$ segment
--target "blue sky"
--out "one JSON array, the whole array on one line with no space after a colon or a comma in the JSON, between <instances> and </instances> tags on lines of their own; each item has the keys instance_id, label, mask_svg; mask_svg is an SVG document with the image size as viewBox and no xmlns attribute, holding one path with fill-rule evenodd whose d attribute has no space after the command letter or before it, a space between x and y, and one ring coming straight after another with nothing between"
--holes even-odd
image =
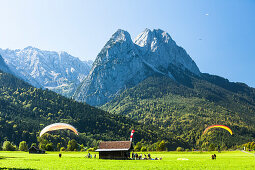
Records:
<instances>
[{"instance_id":1,"label":"blue sky","mask_svg":"<svg viewBox=\"0 0 255 170\"><path fill-rule=\"evenodd\" d=\"M178 45L183 46L197 64L201 71L222 76L232 81L243 82L255 88L255 0L249 0L175 0L100 0L93 0L89 1L83 0L11 0L0 0L0 48L8 48L12 49L23 48L27 46L33 46L44 50L65 51L83 60L95 59L100 50L115 31L120 28L128 31L133 39L146 28L154 29L159 28L168 32Z\"/></svg>"}]
</instances>

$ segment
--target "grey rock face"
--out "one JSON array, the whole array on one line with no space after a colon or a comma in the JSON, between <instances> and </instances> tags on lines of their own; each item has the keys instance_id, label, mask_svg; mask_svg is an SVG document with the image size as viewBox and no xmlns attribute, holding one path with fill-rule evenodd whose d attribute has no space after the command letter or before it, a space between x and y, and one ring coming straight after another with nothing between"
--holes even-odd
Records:
<instances>
[{"instance_id":1,"label":"grey rock face","mask_svg":"<svg viewBox=\"0 0 255 170\"><path fill-rule=\"evenodd\" d=\"M152 31L148 29L147 29L142 33L140 34L135 38L134 43L141 47L141 51L145 60L149 63L153 64L155 66L154 67L158 68L162 67L166 69L168 68L168 66L172 64L181 68L184 70L186 69L195 74L198 75L200 74L199 68L197 67L195 63L183 48L176 45L175 41L171 38L169 34L159 29L154 30Z\"/></svg>"},{"instance_id":2,"label":"grey rock face","mask_svg":"<svg viewBox=\"0 0 255 170\"><path fill-rule=\"evenodd\" d=\"M175 65L184 70L187 70L199 76L200 72L194 61L189 56L184 49L176 45L176 44L167 33L161 30L152 30L146 29L143 33L139 34L137 38L133 42L128 32L121 30L116 31L105 45L97 57L88 76L85 79L75 93L74 98L79 101L85 102L91 105L97 106L102 105L111 100L118 94L125 89L135 85L153 74L160 74L169 75L170 78L175 79L168 70L171 65Z\"/></svg>"},{"instance_id":3,"label":"grey rock face","mask_svg":"<svg viewBox=\"0 0 255 170\"><path fill-rule=\"evenodd\" d=\"M28 47L21 50L10 50L8 49L4 50L0 49L0 53L6 61L7 64L12 71L17 75L29 83L36 87L48 88L61 94L68 96L72 95L77 86L85 77L89 72L90 68L87 64L72 56L65 52L44 51L36 48Z\"/></svg>"},{"instance_id":4,"label":"grey rock face","mask_svg":"<svg viewBox=\"0 0 255 170\"><path fill-rule=\"evenodd\" d=\"M130 36L127 32L122 30L118 30L106 44L98 55L88 76L83 82L76 92L74 98L80 101L84 101L92 105L101 105L105 103L111 99L123 89L130 87L138 83L146 77L151 71L147 69L143 62L140 56L136 46L132 41Z\"/></svg>"},{"instance_id":5,"label":"grey rock face","mask_svg":"<svg viewBox=\"0 0 255 170\"><path fill-rule=\"evenodd\" d=\"M12 73L9 68L6 64L4 60L0 54L0 70L7 73Z\"/></svg>"}]
</instances>

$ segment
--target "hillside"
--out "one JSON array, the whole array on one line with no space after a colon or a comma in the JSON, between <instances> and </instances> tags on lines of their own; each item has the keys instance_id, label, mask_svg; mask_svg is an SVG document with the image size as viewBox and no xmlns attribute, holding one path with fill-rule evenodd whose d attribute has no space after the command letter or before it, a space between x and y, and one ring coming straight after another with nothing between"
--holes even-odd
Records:
<instances>
[{"instance_id":1,"label":"hillside","mask_svg":"<svg viewBox=\"0 0 255 170\"><path fill-rule=\"evenodd\" d=\"M151 76L134 87L126 90L114 99L100 108L116 114L124 115L146 125L149 124L157 126L161 129L164 129L175 134L177 139L179 138L187 142L193 147L200 146L207 147L210 143L227 145L229 147L251 141L255 138L255 89L241 83L232 83L225 79L220 77L202 73L201 77L195 76L187 72L175 72L175 77L179 77L178 81L174 81L168 77L159 75ZM202 135L204 128L214 124L222 124L230 127L234 133L232 137L228 132L220 129L210 131L207 135Z\"/></svg>"},{"instance_id":2,"label":"hillside","mask_svg":"<svg viewBox=\"0 0 255 170\"><path fill-rule=\"evenodd\" d=\"M226 79L208 74L201 73L197 65L183 48L177 45L168 33L159 29L150 30L146 29L133 40L128 32L118 29L112 36L99 53L95 61L89 74L80 85L75 92L74 99L99 107L105 110L118 115L124 115L145 125L152 125L157 127L161 130L165 130L165 133L172 133L176 139L184 140L191 148L202 147L206 148L211 144L215 144L230 147L250 141L254 138L255 126L255 90L242 83L234 83L230 82ZM215 124L223 124L231 127L235 133L232 137L225 132L220 129L211 131L205 135L202 135L203 130L208 126Z\"/></svg>"},{"instance_id":3,"label":"hillside","mask_svg":"<svg viewBox=\"0 0 255 170\"><path fill-rule=\"evenodd\" d=\"M132 129L136 129L135 138L136 142L142 140L153 142L164 139L169 141L169 147L173 147L174 150L180 143L173 140L170 134L164 133L163 134L153 126L145 126L121 115L111 114L86 104L77 102L71 99L66 98L52 91L35 88L22 80L18 79L12 75L6 73L0 72L0 138L2 142L5 140L9 140L13 142L17 145L21 141L25 140L29 144L43 140L38 138L39 132L43 127L52 123L61 122L69 123L76 127L80 133L78 137L71 133L58 132L50 133L53 135L46 135L43 139L48 138L49 141L56 142L61 141L62 145L65 147L69 139L73 138L87 146L97 146L97 142L101 140L128 140Z\"/></svg>"}]
</instances>

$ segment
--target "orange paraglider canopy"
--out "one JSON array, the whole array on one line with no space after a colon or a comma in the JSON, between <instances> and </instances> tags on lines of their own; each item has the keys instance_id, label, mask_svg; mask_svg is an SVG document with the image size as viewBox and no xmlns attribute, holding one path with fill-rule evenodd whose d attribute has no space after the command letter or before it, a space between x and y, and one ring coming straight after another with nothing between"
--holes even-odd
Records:
<instances>
[{"instance_id":1,"label":"orange paraglider canopy","mask_svg":"<svg viewBox=\"0 0 255 170\"><path fill-rule=\"evenodd\" d=\"M222 128L226 130L232 135L233 134L232 130L228 127L224 125L213 125L208 127L204 130L203 134L205 134L209 129L214 128Z\"/></svg>"},{"instance_id":2,"label":"orange paraglider canopy","mask_svg":"<svg viewBox=\"0 0 255 170\"><path fill-rule=\"evenodd\" d=\"M78 135L78 132L72 125L64 123L56 123L49 125L44 128L40 133L40 137L44 134L50 131L58 130L63 129L68 129L72 131L77 135Z\"/></svg>"}]
</instances>

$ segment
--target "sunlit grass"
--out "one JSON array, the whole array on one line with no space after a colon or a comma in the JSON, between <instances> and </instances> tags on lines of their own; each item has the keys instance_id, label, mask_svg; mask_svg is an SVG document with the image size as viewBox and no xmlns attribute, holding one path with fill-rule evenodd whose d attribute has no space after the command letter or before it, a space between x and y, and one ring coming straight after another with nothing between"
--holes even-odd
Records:
<instances>
[{"instance_id":1,"label":"sunlit grass","mask_svg":"<svg viewBox=\"0 0 255 170\"><path fill-rule=\"evenodd\" d=\"M150 152L153 158L158 157L158 158L162 157L162 160L103 160L98 158L98 153L92 153L93 155L97 154L97 159L92 158L92 159L85 158L87 152L62 152L62 158L58 157L59 152L47 152L47 154L30 154L26 152L0 152L0 168L6 168L39 169L255 169L255 159L254 154L249 154L238 151L233 151L229 152L224 152L220 153L214 152ZM211 160L211 154L216 153L218 159L214 160ZM185 158L189 160L176 160L179 158ZM148 152L143 152L146 154Z\"/></svg>"}]
</instances>

